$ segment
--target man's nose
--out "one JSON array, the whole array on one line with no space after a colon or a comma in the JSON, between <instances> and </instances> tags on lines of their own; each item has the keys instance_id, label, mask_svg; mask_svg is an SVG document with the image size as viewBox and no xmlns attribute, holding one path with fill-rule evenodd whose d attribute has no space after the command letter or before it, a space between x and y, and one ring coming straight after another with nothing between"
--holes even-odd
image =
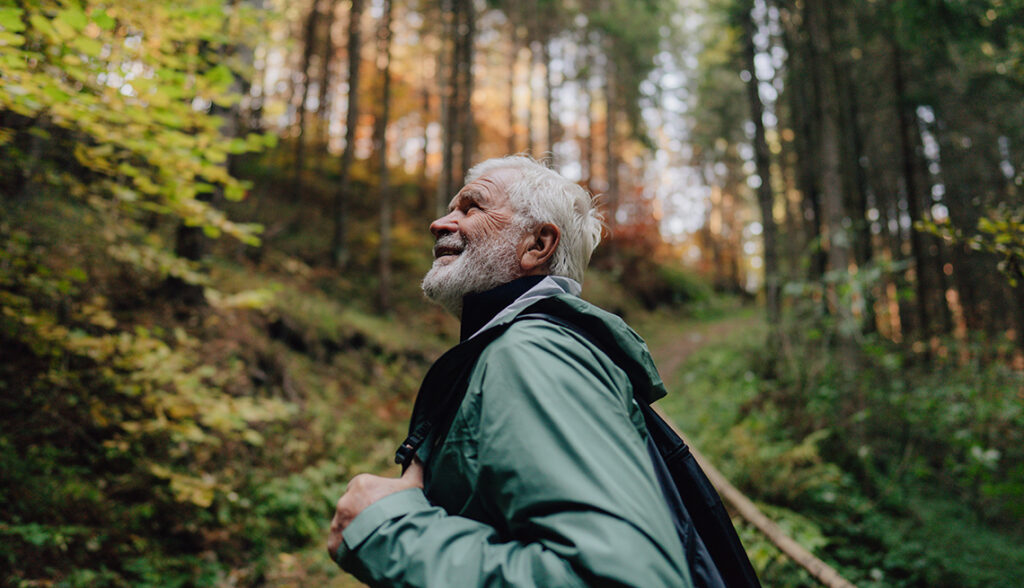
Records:
<instances>
[{"instance_id":1,"label":"man's nose","mask_svg":"<svg viewBox=\"0 0 1024 588\"><path fill-rule=\"evenodd\" d=\"M435 239L440 237L443 233L456 233L458 230L457 215L457 211L453 211L446 215L433 221L430 225L430 232L434 235Z\"/></svg>"}]
</instances>

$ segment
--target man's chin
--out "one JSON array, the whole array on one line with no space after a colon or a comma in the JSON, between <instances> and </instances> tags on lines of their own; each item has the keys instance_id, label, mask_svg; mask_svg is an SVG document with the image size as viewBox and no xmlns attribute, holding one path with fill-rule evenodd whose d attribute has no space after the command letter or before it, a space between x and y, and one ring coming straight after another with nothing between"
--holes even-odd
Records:
<instances>
[{"instance_id":1,"label":"man's chin","mask_svg":"<svg viewBox=\"0 0 1024 588\"><path fill-rule=\"evenodd\" d=\"M423 293L430 301L443 307L456 318L460 318L461 312L462 294L456 291L451 282L452 268L452 263L446 263L440 258L435 260L432 268L428 271L423 280L421 286Z\"/></svg>"},{"instance_id":2,"label":"man's chin","mask_svg":"<svg viewBox=\"0 0 1024 588\"><path fill-rule=\"evenodd\" d=\"M436 292L432 292L424 288L423 292L427 299L441 307L457 319L461 319L462 301L462 296L457 297L448 295L442 295Z\"/></svg>"}]
</instances>

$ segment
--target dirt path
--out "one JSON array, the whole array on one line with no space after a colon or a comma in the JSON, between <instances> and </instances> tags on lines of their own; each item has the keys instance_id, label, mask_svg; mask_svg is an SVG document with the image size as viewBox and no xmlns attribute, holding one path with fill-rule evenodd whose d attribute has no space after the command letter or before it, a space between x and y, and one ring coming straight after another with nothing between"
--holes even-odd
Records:
<instances>
[{"instance_id":1,"label":"dirt path","mask_svg":"<svg viewBox=\"0 0 1024 588\"><path fill-rule=\"evenodd\" d=\"M690 355L702 347L722 340L734 332L755 327L759 322L761 316L745 313L710 322L689 322L676 326L667 326L655 333L649 340L651 344L651 351L660 372L667 385L671 386L674 382L674 378L680 367Z\"/></svg>"}]
</instances>

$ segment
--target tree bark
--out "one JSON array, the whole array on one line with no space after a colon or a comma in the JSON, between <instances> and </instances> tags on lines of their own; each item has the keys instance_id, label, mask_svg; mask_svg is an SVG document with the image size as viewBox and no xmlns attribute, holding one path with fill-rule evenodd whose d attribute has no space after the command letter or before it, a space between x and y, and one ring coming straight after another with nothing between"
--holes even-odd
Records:
<instances>
[{"instance_id":1,"label":"tree bark","mask_svg":"<svg viewBox=\"0 0 1024 588\"><path fill-rule=\"evenodd\" d=\"M347 103L345 145L341 156L338 188L335 193L334 204L334 232L332 238L332 260L335 267L342 268L346 265L349 255L347 244L348 204L351 197L350 177L351 167L354 157L356 128L358 123L360 78L359 71L361 56L361 22L364 0L352 0L350 11L348 29L348 79L349 83Z\"/></svg>"},{"instance_id":2,"label":"tree bark","mask_svg":"<svg viewBox=\"0 0 1024 588\"><path fill-rule=\"evenodd\" d=\"M898 42L891 40L893 68L893 80L899 130L899 138L903 183L908 213L911 222L910 233L911 250L914 261L914 274L916 298L915 311L918 330L916 334L919 340L927 342L931 334L927 305L928 295L925 279L926 263L923 236L913 225L921 219L917 174L915 167L914 142L912 135L914 124L914 115L908 112L902 54ZM925 361L930 360L929 346L925 345Z\"/></svg>"},{"instance_id":3,"label":"tree bark","mask_svg":"<svg viewBox=\"0 0 1024 588\"><path fill-rule=\"evenodd\" d=\"M454 39L458 26L458 14L461 9L461 0L442 0L442 16L444 23L442 47L438 57L441 86L443 121L442 152L442 166L437 188L437 196L435 202L436 216L442 216L454 191L453 169L455 141L457 136L456 127L458 121L457 110L459 102L457 77L457 43ZM450 50L445 44L450 43Z\"/></svg>"},{"instance_id":4,"label":"tree bark","mask_svg":"<svg viewBox=\"0 0 1024 588\"><path fill-rule=\"evenodd\" d=\"M840 294L842 284L848 277L850 257L850 239L843 222L846 216L841 174L840 113L834 70L828 60L832 54L833 47L828 20L828 3L823 0L805 0L806 26L814 53L811 66L818 102L815 109L820 127L820 139L818 164L822 192L821 205L828 246L827 257L833 280L826 280L825 289L829 304L835 312L837 321L835 333L838 357L845 377L851 377L855 373L857 364L856 350L852 336L855 321L848 303ZM850 399L852 406L856 404L856 399Z\"/></svg>"},{"instance_id":5,"label":"tree bark","mask_svg":"<svg viewBox=\"0 0 1024 588\"><path fill-rule=\"evenodd\" d=\"M615 65L612 52L608 50L606 60L604 96L606 108L605 117L605 170L607 186L608 210L607 226L611 237L609 245L615 236L617 222L616 215L620 201L618 163L616 151L617 141L616 135L617 127L617 99L615 75Z\"/></svg>"},{"instance_id":6,"label":"tree bark","mask_svg":"<svg viewBox=\"0 0 1024 588\"><path fill-rule=\"evenodd\" d=\"M857 93L858 85L854 78L856 63L852 56L852 50L857 47L859 36L854 6L840 3L835 6L834 12L837 22L833 23L832 31L836 41L834 49L833 67L838 89L842 135L844 189L848 197L848 209L851 213L852 223L850 230L853 258L859 270L864 270L873 260L872 238L867 218L868 202L868 182L863 161L864 157L863 140L859 118L859 99ZM874 295L871 283L861 282L864 312L861 323L864 332L872 332L876 329L874 311Z\"/></svg>"},{"instance_id":7,"label":"tree bark","mask_svg":"<svg viewBox=\"0 0 1024 588\"><path fill-rule=\"evenodd\" d=\"M594 62L592 49L589 44L585 44L583 50L584 67L583 65L584 76L582 82L584 86L584 94L586 98L585 112L587 131L587 136L582 142L582 146L584 167L583 184L589 192L593 192L594 162L596 131L596 118L594 114L595 94L591 86L592 75L591 71Z\"/></svg>"},{"instance_id":8,"label":"tree bark","mask_svg":"<svg viewBox=\"0 0 1024 588\"><path fill-rule=\"evenodd\" d=\"M774 193L772 187L771 160L770 153L766 140L763 116L764 107L760 97L755 67L755 56L756 50L754 40L755 28L751 12L754 2L750 2L738 13L742 19L744 65L750 74L746 86L751 115L755 130L754 139L754 150L756 169L761 181L757 189L757 196L762 222L766 312L769 329L768 340L768 349L778 349L781 310L780 303L780 286L776 237L777 231L774 216Z\"/></svg>"},{"instance_id":9,"label":"tree bark","mask_svg":"<svg viewBox=\"0 0 1024 588\"><path fill-rule=\"evenodd\" d=\"M338 0L332 0L328 6L323 45L323 52L320 71L317 110L317 118L319 125L318 134L316 139L320 146L317 152L317 169L320 175L324 175L324 165L329 147L329 138L331 69L334 59L335 50L332 33L336 17Z\"/></svg>"},{"instance_id":10,"label":"tree bark","mask_svg":"<svg viewBox=\"0 0 1024 588\"><path fill-rule=\"evenodd\" d=\"M392 0L384 0L382 21L378 29L377 38L378 61L379 75L382 81L381 94L381 111L376 122L376 150L378 154L379 200L380 230L378 301L379 309L386 312L391 309L391 252L392 248L391 237L393 207L387 155L387 127L390 115L391 83L391 46L392 38L391 27L393 7Z\"/></svg>"},{"instance_id":11,"label":"tree bark","mask_svg":"<svg viewBox=\"0 0 1024 588\"><path fill-rule=\"evenodd\" d=\"M458 82L461 87L458 94L461 98L458 111L459 125L460 169L457 177L460 186L464 182L465 174L472 165L475 155L476 127L472 98L474 86L474 47L476 28L475 0L459 0L462 2L461 19L457 37L457 46L460 50L457 60L459 73Z\"/></svg>"},{"instance_id":12,"label":"tree bark","mask_svg":"<svg viewBox=\"0 0 1024 588\"><path fill-rule=\"evenodd\" d=\"M529 58L527 70L527 74L528 99L526 117L527 153L533 157L537 157L536 148L534 114L534 105L536 101L535 70L538 58L538 53L535 47L537 34L536 29L537 24L536 7L535 2L532 6L533 11L532 16L534 20L534 26L530 27L527 34L527 44L529 51Z\"/></svg>"},{"instance_id":13,"label":"tree bark","mask_svg":"<svg viewBox=\"0 0 1024 588\"><path fill-rule=\"evenodd\" d=\"M516 14L516 4L508 6L508 17L510 21L509 42L510 47L508 68L507 88L508 98L507 109L508 133L506 149L507 154L517 154L516 120L515 101L516 77L516 70L521 42L519 36L519 26Z\"/></svg>"},{"instance_id":14,"label":"tree bark","mask_svg":"<svg viewBox=\"0 0 1024 588\"><path fill-rule=\"evenodd\" d=\"M542 17L542 36L540 41L541 53L540 59L544 68L544 93L546 120L545 125L545 143L547 150L547 165L552 168L556 168L557 164L555 152L555 142L557 133L555 128L556 124L554 110L553 84L551 68L552 60L550 42L550 20L552 16L549 4L544 4L545 13Z\"/></svg>"},{"instance_id":15,"label":"tree bark","mask_svg":"<svg viewBox=\"0 0 1024 588\"><path fill-rule=\"evenodd\" d=\"M423 74L421 81L421 91L420 95L421 101L422 145L420 160L417 173L419 197L419 210L428 211L428 196L426 187L430 141L430 132L431 96L429 88L428 77L426 73L426 58L421 62Z\"/></svg>"},{"instance_id":16,"label":"tree bark","mask_svg":"<svg viewBox=\"0 0 1024 588\"><path fill-rule=\"evenodd\" d=\"M806 245L811 245L808 279L819 280L824 276L827 263L821 231L822 216L820 202L820 194L816 177L816 166L815 155L818 151L819 139L817 129L812 119L817 98L814 85L811 81L810 65L813 61L815 49L807 40L801 38L805 28L794 21L795 13L781 2L773 0L784 16L783 20L784 30L783 38L785 51L790 56L787 80L789 102L794 132L794 146L797 164L797 182L801 195L802 224Z\"/></svg>"},{"instance_id":17,"label":"tree bark","mask_svg":"<svg viewBox=\"0 0 1024 588\"><path fill-rule=\"evenodd\" d=\"M293 193L301 194L301 175L304 164L304 140L306 107L310 86L310 74L312 58L316 41L317 20L319 15L318 0L312 0L310 8L303 30L303 39L304 45L301 68L302 78L302 87L299 103L296 107L297 118L294 151L292 185Z\"/></svg>"}]
</instances>

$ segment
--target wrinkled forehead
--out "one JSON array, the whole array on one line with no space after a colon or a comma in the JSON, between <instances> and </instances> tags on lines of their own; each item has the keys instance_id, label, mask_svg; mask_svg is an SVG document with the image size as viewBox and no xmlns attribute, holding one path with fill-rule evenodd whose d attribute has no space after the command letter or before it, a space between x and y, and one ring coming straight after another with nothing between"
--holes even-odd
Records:
<instances>
[{"instance_id":1,"label":"wrinkled forehead","mask_svg":"<svg viewBox=\"0 0 1024 588\"><path fill-rule=\"evenodd\" d=\"M509 188L520 175L516 170L509 168L500 168L484 174L467 183L456 195L452 200L449 206L449 210L454 209L462 199L471 199L481 204L494 208L500 208L507 205L511 206Z\"/></svg>"}]
</instances>

